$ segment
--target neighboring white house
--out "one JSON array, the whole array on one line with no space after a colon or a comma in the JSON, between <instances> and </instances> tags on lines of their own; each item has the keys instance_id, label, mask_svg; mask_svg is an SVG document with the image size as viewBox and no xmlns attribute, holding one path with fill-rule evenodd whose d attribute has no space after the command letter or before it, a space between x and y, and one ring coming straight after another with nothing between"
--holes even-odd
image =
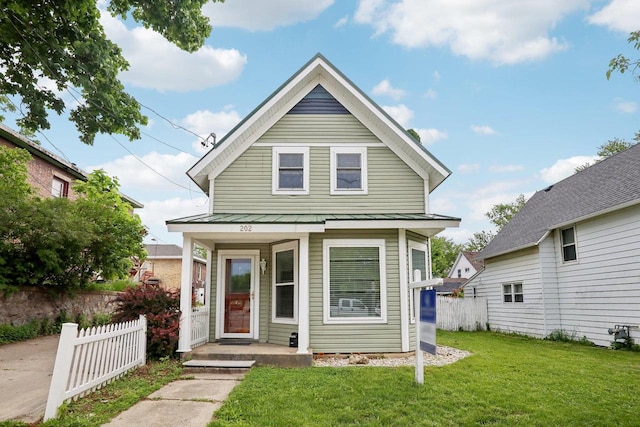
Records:
<instances>
[{"instance_id":1,"label":"neighboring white house","mask_svg":"<svg viewBox=\"0 0 640 427\"><path fill-rule=\"evenodd\" d=\"M467 279L471 277L483 268L483 262L477 258L479 252L475 251L461 251L458 255L456 260L452 266L448 275L448 278Z\"/></svg>"},{"instance_id":2,"label":"neighboring white house","mask_svg":"<svg viewBox=\"0 0 640 427\"><path fill-rule=\"evenodd\" d=\"M287 346L292 333L298 333L298 353L403 352L411 350L411 317L409 284L418 269L422 280L431 278L430 238L448 227L458 227L460 219L430 212L429 195L451 172L319 53L298 71L222 139L187 173L209 197L209 210L205 214L167 221L169 231L183 233L183 247L180 352L190 352L190 295L192 244L196 241L208 250L210 342L233 338Z\"/></svg>"},{"instance_id":3,"label":"neighboring white house","mask_svg":"<svg viewBox=\"0 0 640 427\"><path fill-rule=\"evenodd\" d=\"M615 325L631 325L630 336L636 340L640 339L640 255L640 143L623 152L617 154L536 193L486 247L478 256L484 260L484 270L467 282L464 293L487 297L489 324L493 330L511 331L544 338L557 329L579 338L584 337L598 345L609 345L614 338L607 331Z\"/></svg>"}]
</instances>

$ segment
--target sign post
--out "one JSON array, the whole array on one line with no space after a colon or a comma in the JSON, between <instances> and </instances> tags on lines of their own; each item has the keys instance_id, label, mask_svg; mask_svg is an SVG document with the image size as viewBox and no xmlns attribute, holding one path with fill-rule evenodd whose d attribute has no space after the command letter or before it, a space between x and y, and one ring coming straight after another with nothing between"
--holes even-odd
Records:
<instances>
[{"instance_id":1,"label":"sign post","mask_svg":"<svg viewBox=\"0 0 640 427\"><path fill-rule=\"evenodd\" d=\"M436 292L432 287L443 285L443 279L431 279L422 281L416 281L410 285L414 293L414 311L416 319L415 323L416 351L416 359L415 380L417 384L424 384L424 372L423 351L436 355Z\"/></svg>"}]
</instances>

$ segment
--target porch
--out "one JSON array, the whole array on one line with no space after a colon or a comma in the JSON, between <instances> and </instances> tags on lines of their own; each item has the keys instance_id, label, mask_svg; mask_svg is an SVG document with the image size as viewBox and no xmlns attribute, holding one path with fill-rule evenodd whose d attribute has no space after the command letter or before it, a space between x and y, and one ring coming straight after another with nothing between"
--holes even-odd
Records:
<instances>
[{"instance_id":1,"label":"porch","mask_svg":"<svg viewBox=\"0 0 640 427\"><path fill-rule=\"evenodd\" d=\"M232 344L210 343L199 346L188 353L188 357L194 362L199 361L233 361L237 362L242 361L254 361L256 366L302 367L313 366L313 357L312 353L302 354L297 353L298 348L271 344L259 343L255 343L247 343L239 345ZM206 364L211 366L214 364Z\"/></svg>"}]
</instances>

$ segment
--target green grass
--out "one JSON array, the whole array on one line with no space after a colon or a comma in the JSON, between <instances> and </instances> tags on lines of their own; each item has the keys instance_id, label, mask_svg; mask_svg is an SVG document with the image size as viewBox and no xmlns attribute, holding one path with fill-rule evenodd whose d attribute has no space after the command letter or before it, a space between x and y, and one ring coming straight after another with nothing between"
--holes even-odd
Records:
<instances>
[{"instance_id":1,"label":"green grass","mask_svg":"<svg viewBox=\"0 0 640 427\"><path fill-rule=\"evenodd\" d=\"M289 369L269 368L254 368L229 397L210 426L333 426L337 425L398 426L518 425L533 426L612 426L639 425L638 406L640 391L640 353L585 346L577 343L539 340L526 337L483 332L438 332L438 343L470 351L472 355L449 366L425 368L425 385L415 385L413 367L391 368L366 367Z\"/></svg>"}]
</instances>

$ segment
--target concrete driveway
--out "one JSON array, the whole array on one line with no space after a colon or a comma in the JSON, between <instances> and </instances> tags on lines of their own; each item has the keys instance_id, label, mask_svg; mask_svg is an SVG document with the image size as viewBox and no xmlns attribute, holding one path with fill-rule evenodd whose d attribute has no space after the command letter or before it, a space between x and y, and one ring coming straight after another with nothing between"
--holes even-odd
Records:
<instances>
[{"instance_id":1,"label":"concrete driveway","mask_svg":"<svg viewBox=\"0 0 640 427\"><path fill-rule=\"evenodd\" d=\"M0 346L0 421L9 420L18 420L28 423L33 423L43 419L59 340L59 335L37 338L27 341Z\"/></svg>"}]
</instances>

